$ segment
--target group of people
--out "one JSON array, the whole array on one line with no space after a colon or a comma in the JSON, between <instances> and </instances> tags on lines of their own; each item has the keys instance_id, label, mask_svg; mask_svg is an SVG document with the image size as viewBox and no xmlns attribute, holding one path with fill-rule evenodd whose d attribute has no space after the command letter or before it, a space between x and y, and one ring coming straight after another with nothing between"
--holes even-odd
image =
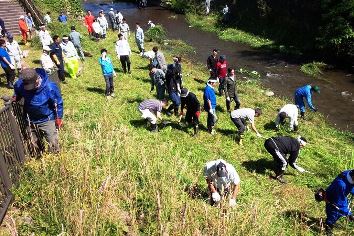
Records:
<instances>
[{"instance_id":1,"label":"group of people","mask_svg":"<svg viewBox=\"0 0 354 236\"><path fill-rule=\"evenodd\" d=\"M255 125L255 119L262 114L262 108L243 108L237 92L237 81L234 68L229 66L225 55L218 56L218 50L215 48L207 60L207 65L210 75L203 92L203 104L201 105L195 93L186 88L183 83L182 60L181 56L173 56L171 65L167 63L163 54L156 45L150 54L149 75L151 79L151 93L156 89L156 99L146 99L138 105L138 109L141 113L141 117L149 121L152 132L158 132L158 120L162 120L163 111L169 116L173 114L181 121L183 117L186 123L193 126L194 136L198 135L201 111L207 112L207 129L210 134L216 135L215 127L218 120L216 109L217 104L216 85L220 97L225 96L225 105L230 115L230 119L237 128L238 141L242 146L242 136L247 129L248 121L258 137L262 137ZM7 40L0 38L0 61L8 79L8 87L14 87L13 102L24 99L24 111L27 115L28 122L34 145L43 150L40 144L39 132L43 134L49 145L49 151L56 153L60 151L58 136L58 131L63 123L63 100L55 76L61 80L65 81L64 66L66 64L66 70L72 77L76 76L75 58L84 58L80 41L81 35L72 26L70 34L62 36L62 41L58 35L51 37L45 25L41 25L39 35L43 48L43 53L41 57L42 68L35 69L23 67L19 79L13 86L15 66L21 54L21 50L14 42L13 38L7 34ZM203 170L210 194L210 203L217 206L226 198L230 207L236 206L236 201L240 188L240 178L235 168L223 159L207 162ZM316 193L316 200L326 201L326 211L327 215L326 226L329 232L337 220L342 216L348 216L352 220L347 197L349 193L354 194L354 170L342 172L326 190L322 190ZM308 172L296 163L300 149L306 146L308 142L304 137L277 136L266 139L264 143L265 150L272 156L276 164L274 178L281 183L287 183L283 176L288 165L302 173ZM320 91L318 86L305 85L295 91L295 104L287 104L279 110L275 120L275 129L286 122L286 118L290 119L290 130L298 131L298 114L300 109L301 117L305 118L305 100L312 111L317 111L312 102L312 94ZM124 73L131 73L129 34L129 27L122 16L121 21L117 21L117 13L111 22L112 30L119 30L118 39L115 45L115 52L120 61ZM112 61L107 49L102 49L98 62L101 67L106 84L105 96L109 99L115 96L113 79L116 75ZM105 31L98 20L88 11L85 21L89 34L96 33L94 22L98 22L101 28L99 37L106 38L108 26L107 20L104 24ZM144 41L144 33L139 23L136 23L135 41L140 52L145 56ZM99 18L105 17L101 10ZM9 51L14 52L18 51L10 56ZM65 17L61 16L66 23ZM234 102L234 108L231 107Z\"/></svg>"}]
</instances>

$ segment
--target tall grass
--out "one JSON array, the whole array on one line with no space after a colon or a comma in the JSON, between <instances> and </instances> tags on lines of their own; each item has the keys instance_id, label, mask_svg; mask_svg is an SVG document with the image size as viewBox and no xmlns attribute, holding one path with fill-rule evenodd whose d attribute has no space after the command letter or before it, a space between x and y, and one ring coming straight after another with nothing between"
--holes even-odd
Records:
<instances>
[{"instance_id":1,"label":"tall grass","mask_svg":"<svg viewBox=\"0 0 354 236\"><path fill-rule=\"evenodd\" d=\"M326 187L335 176L344 169L353 168L353 135L339 131L329 126L322 115L309 112L307 121L300 121L300 134L305 136L310 143L300 154L298 163L316 174L299 174L289 167L286 177L290 184L282 185L269 179L272 169L272 160L263 147L264 139L258 138L251 132L246 133L243 146L237 145L234 140L235 128L226 111L224 98L218 97L218 113L217 136L212 136L202 129L200 136L193 138L191 129L168 126L154 134L149 132L137 109L138 103L144 99L155 97L149 91L150 86L146 67L148 60L140 58L132 36L130 42L133 50L132 61L132 74L122 74L119 61L114 54L114 44L116 33L109 32L108 38L97 43L84 38L84 48L95 56L86 59L82 76L77 79L68 79L68 83L62 85L65 109L64 128L59 132L62 151L59 155L46 155L38 160L32 159L26 163L19 186L14 189L15 201L8 215L14 219L20 235L211 235L316 235L321 233L320 218L325 216L323 205L315 202L313 198L313 190L319 187ZM226 210L209 206L206 194L206 184L201 172L206 161L222 158L233 164L241 177L241 190L236 208ZM276 97L264 97L261 86L256 80L237 82L242 107L262 106L264 113L255 123L265 137L289 133L285 128L278 132L267 128L276 115L276 109L288 102ZM101 48L107 48L119 75L115 80L116 98L107 101L104 95L104 82L97 60ZM195 93L201 102L204 83L208 77L205 67L183 60L184 85ZM353 224L348 224L342 218L336 231L340 235L350 235L353 231ZM40 52L34 47L26 61L33 66L37 66L35 59L39 58ZM174 53L165 46L164 55L170 64ZM76 22L79 32L86 34L85 28ZM9 90L0 87L0 93L12 94ZM203 112L200 123L206 125L206 116ZM145 49L149 50L156 44L146 43ZM166 117L175 124L178 118Z\"/></svg>"}]
</instances>

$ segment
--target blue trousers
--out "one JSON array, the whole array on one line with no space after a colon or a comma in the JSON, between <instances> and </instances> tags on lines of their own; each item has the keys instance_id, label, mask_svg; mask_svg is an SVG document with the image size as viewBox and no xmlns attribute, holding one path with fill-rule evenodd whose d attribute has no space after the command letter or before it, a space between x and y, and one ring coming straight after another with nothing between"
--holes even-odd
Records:
<instances>
[{"instance_id":1,"label":"blue trousers","mask_svg":"<svg viewBox=\"0 0 354 236\"><path fill-rule=\"evenodd\" d=\"M300 95L295 95L295 106L296 104L299 108L301 112L305 112L305 105L303 99L304 98Z\"/></svg>"},{"instance_id":2,"label":"blue trousers","mask_svg":"<svg viewBox=\"0 0 354 236\"><path fill-rule=\"evenodd\" d=\"M347 209L343 210L343 213L339 212L335 207L330 204L326 204L326 214L327 216L326 221L325 223L330 226L332 226L338 221L340 217L344 216L351 215L351 212L348 212L348 213L345 211L349 209ZM345 214L346 212L348 214Z\"/></svg>"}]
</instances>

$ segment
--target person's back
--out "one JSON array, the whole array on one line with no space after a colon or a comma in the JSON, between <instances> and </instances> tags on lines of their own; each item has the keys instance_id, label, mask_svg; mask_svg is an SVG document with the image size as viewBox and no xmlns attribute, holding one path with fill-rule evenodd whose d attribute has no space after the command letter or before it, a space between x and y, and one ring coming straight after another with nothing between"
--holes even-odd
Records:
<instances>
[{"instance_id":1,"label":"person's back","mask_svg":"<svg viewBox=\"0 0 354 236\"><path fill-rule=\"evenodd\" d=\"M215 109L216 105L216 97L214 89L209 85L206 85L203 96L204 102L204 108L207 112L210 109L208 104L208 100L210 100L212 108L213 109Z\"/></svg>"},{"instance_id":2,"label":"person's back","mask_svg":"<svg viewBox=\"0 0 354 236\"><path fill-rule=\"evenodd\" d=\"M300 148L299 142L294 138L287 136L280 136L276 137L272 137L273 141L276 143L278 148L281 153L286 154L298 153Z\"/></svg>"},{"instance_id":3,"label":"person's back","mask_svg":"<svg viewBox=\"0 0 354 236\"><path fill-rule=\"evenodd\" d=\"M348 197L349 193L354 194L354 182L350 183L348 180L348 177L350 170L346 171L345 171L338 175L328 188L326 190L326 197L329 202L336 205L340 210L346 213L350 212L349 211L348 204ZM350 179L353 181L351 178Z\"/></svg>"},{"instance_id":4,"label":"person's back","mask_svg":"<svg viewBox=\"0 0 354 236\"><path fill-rule=\"evenodd\" d=\"M310 85L306 85L302 87L298 87L300 88L296 89L295 94L296 96L300 96L307 97L309 93L310 95L311 93L311 87Z\"/></svg>"},{"instance_id":5,"label":"person's back","mask_svg":"<svg viewBox=\"0 0 354 236\"><path fill-rule=\"evenodd\" d=\"M69 35L69 37L71 41L74 45L74 46L79 47L81 46L81 37L80 33L76 31L72 31Z\"/></svg>"},{"instance_id":6,"label":"person's back","mask_svg":"<svg viewBox=\"0 0 354 236\"><path fill-rule=\"evenodd\" d=\"M156 99L147 99L140 103L138 107L140 111L141 110L145 110L147 109L154 113L158 112L162 110L162 106L160 101Z\"/></svg>"}]
</instances>

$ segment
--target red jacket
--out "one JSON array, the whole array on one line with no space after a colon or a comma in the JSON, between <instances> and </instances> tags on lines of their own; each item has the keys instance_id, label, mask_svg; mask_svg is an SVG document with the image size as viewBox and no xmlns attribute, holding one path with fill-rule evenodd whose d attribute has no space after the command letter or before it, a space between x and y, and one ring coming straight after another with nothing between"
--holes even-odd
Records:
<instances>
[{"instance_id":1,"label":"red jacket","mask_svg":"<svg viewBox=\"0 0 354 236\"><path fill-rule=\"evenodd\" d=\"M217 76L220 78L225 78L227 75L227 62L226 59L223 63L219 61L217 64Z\"/></svg>"},{"instance_id":2,"label":"red jacket","mask_svg":"<svg viewBox=\"0 0 354 236\"><path fill-rule=\"evenodd\" d=\"M20 19L19 22L19 27L21 31L27 32L28 30L27 24L26 23L24 19Z\"/></svg>"}]
</instances>

